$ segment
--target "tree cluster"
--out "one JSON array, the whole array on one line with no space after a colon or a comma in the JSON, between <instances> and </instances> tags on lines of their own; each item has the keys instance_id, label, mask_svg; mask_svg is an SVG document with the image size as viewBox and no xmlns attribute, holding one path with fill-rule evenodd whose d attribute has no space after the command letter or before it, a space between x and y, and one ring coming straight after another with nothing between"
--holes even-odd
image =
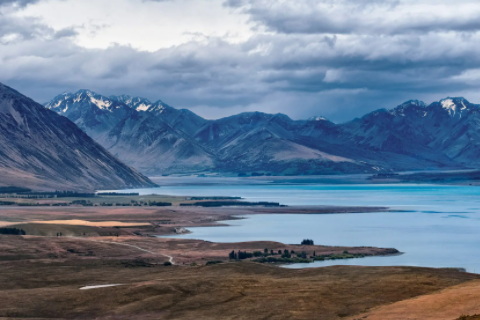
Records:
<instances>
[{"instance_id":1,"label":"tree cluster","mask_svg":"<svg viewBox=\"0 0 480 320\"><path fill-rule=\"evenodd\" d=\"M261 251L256 251L252 252L242 251L235 252L235 250L229 253L229 259L234 260L240 260L247 259L255 257L255 258L272 256L279 255L283 258L291 258L294 253L295 255L295 251L293 250L290 251L286 249L276 251L265 248L263 252Z\"/></svg>"},{"instance_id":2,"label":"tree cluster","mask_svg":"<svg viewBox=\"0 0 480 320\"><path fill-rule=\"evenodd\" d=\"M0 234L5 235L26 235L26 232L24 230L15 228L0 228Z\"/></svg>"},{"instance_id":3,"label":"tree cluster","mask_svg":"<svg viewBox=\"0 0 480 320\"><path fill-rule=\"evenodd\" d=\"M172 203L166 202L162 202L150 201L149 204L149 206L172 206Z\"/></svg>"},{"instance_id":4,"label":"tree cluster","mask_svg":"<svg viewBox=\"0 0 480 320\"><path fill-rule=\"evenodd\" d=\"M314 245L314 241L310 239L304 239L301 243L301 245Z\"/></svg>"}]
</instances>

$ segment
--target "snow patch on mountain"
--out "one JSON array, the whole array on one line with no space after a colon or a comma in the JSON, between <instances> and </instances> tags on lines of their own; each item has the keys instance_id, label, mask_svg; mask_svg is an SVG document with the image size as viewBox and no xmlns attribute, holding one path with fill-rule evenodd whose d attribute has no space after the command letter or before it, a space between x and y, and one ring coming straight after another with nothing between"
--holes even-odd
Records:
<instances>
[{"instance_id":1,"label":"snow patch on mountain","mask_svg":"<svg viewBox=\"0 0 480 320\"><path fill-rule=\"evenodd\" d=\"M312 121L328 121L328 119L324 117L320 116L315 116L311 117L307 120Z\"/></svg>"},{"instance_id":2,"label":"snow patch on mountain","mask_svg":"<svg viewBox=\"0 0 480 320\"><path fill-rule=\"evenodd\" d=\"M141 104L138 106L137 106L136 110L139 111L147 111L150 107L152 105L148 105L143 103Z\"/></svg>"},{"instance_id":3,"label":"snow patch on mountain","mask_svg":"<svg viewBox=\"0 0 480 320\"><path fill-rule=\"evenodd\" d=\"M445 99L440 102L443 108L449 110L449 113L455 113L456 109L456 105L453 101L452 99Z\"/></svg>"},{"instance_id":4,"label":"snow patch on mountain","mask_svg":"<svg viewBox=\"0 0 480 320\"><path fill-rule=\"evenodd\" d=\"M103 109L107 109L112 105L112 101L106 100L102 99L104 98L96 99L95 97L91 96L90 97L90 101L98 107L98 108Z\"/></svg>"}]
</instances>

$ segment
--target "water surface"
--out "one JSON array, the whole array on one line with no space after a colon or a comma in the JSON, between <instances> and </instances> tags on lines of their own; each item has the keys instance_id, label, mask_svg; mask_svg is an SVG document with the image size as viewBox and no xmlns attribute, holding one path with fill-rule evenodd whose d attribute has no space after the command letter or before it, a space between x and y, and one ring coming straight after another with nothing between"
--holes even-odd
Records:
<instances>
[{"instance_id":1,"label":"water surface","mask_svg":"<svg viewBox=\"0 0 480 320\"><path fill-rule=\"evenodd\" d=\"M223 183L206 185L167 185L157 189L141 189L135 191L145 194L154 193L172 195L207 196L240 196L250 201L273 201L288 205L338 205L361 206L386 206L401 210L407 209L412 212L391 212L347 214L301 215L251 215L243 220L229 221L230 227L212 227L190 228L193 233L176 237L200 239L217 242L232 242L266 240L295 244L306 238L313 239L316 244L328 245L392 247L405 253L398 256L328 261L294 265L288 267L313 267L342 264L376 266L403 265L431 267L462 267L471 272L480 272L480 188L467 186L409 185L302 185L234 184Z\"/></svg>"}]
</instances>

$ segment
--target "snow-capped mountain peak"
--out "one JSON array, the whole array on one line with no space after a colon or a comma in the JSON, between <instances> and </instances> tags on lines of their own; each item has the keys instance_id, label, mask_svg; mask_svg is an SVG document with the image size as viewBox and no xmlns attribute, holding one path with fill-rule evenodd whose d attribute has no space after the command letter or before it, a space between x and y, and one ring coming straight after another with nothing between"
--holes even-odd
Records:
<instances>
[{"instance_id":1,"label":"snow-capped mountain peak","mask_svg":"<svg viewBox=\"0 0 480 320\"><path fill-rule=\"evenodd\" d=\"M440 100L438 105L444 110L452 117L457 117L461 118L462 116L465 112L469 112L471 108L473 105L468 102L467 100L462 97L447 97L447 98Z\"/></svg>"},{"instance_id":2,"label":"snow-capped mountain peak","mask_svg":"<svg viewBox=\"0 0 480 320\"><path fill-rule=\"evenodd\" d=\"M392 115L396 116L400 116L402 117L406 116L406 113L410 111L411 112L421 112L425 115L426 115L425 111L423 111L427 106L423 101L415 100L410 100L401 104L395 108L389 111Z\"/></svg>"},{"instance_id":3,"label":"snow-capped mountain peak","mask_svg":"<svg viewBox=\"0 0 480 320\"><path fill-rule=\"evenodd\" d=\"M147 111L152 105L152 104L148 99L140 97L133 97L129 95L123 95L119 96L111 96L110 99L120 102L125 104L131 108L137 111Z\"/></svg>"},{"instance_id":4,"label":"snow-capped mountain peak","mask_svg":"<svg viewBox=\"0 0 480 320\"><path fill-rule=\"evenodd\" d=\"M146 105L142 108L137 108L137 111L144 111L160 114L164 112L169 109L173 109L172 107L160 100L159 100L154 103L150 105Z\"/></svg>"},{"instance_id":5,"label":"snow-capped mountain peak","mask_svg":"<svg viewBox=\"0 0 480 320\"><path fill-rule=\"evenodd\" d=\"M328 119L322 116L313 116L309 118L308 121L328 121Z\"/></svg>"}]
</instances>

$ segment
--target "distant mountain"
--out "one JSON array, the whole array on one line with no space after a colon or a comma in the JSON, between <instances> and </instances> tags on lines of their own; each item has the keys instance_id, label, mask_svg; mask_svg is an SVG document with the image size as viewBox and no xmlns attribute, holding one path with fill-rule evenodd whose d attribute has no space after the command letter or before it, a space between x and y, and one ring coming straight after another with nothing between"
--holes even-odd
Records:
<instances>
[{"instance_id":1,"label":"distant mountain","mask_svg":"<svg viewBox=\"0 0 480 320\"><path fill-rule=\"evenodd\" d=\"M429 105L417 100L409 101L391 110L381 109L344 124L335 124L323 117L318 116L305 120L294 121L284 114L267 114L259 112L244 113L216 120L206 120L188 110L178 110L160 101L153 103L141 97L119 96L105 97L89 91L81 90L74 94L64 94L53 99L46 107L68 117L106 148L127 163L150 175L176 173L189 173L209 171L237 173L246 172L259 172L275 174L314 174L359 173L431 169L468 168L478 166L480 137L478 133L480 127L479 116L480 106L472 104L462 98L448 98Z\"/></svg>"},{"instance_id":2,"label":"distant mountain","mask_svg":"<svg viewBox=\"0 0 480 320\"><path fill-rule=\"evenodd\" d=\"M105 149L95 142L66 117L62 117L5 85L0 84L0 150L0 186L6 186L13 185L41 190L89 190L155 186L149 179L124 164L110 154ZM108 118L101 115L103 111L117 107L102 102L101 97L96 96L96 103L105 109L97 108L93 110L85 110L79 107L79 101L70 100L65 94L56 98L70 101L70 103L58 104L57 110L86 123L96 125L98 129L108 126L103 122ZM124 108L123 104L119 104L118 108Z\"/></svg>"},{"instance_id":3,"label":"distant mountain","mask_svg":"<svg viewBox=\"0 0 480 320\"><path fill-rule=\"evenodd\" d=\"M378 151L383 151L406 155L421 160L426 160L449 166L458 166L475 167L480 165L479 157L480 149L480 105L471 104L465 98L447 98L427 106L424 102L414 101L409 101L391 110L382 109L369 114L360 119L355 120L343 125L342 129L346 136L353 137L353 144L367 150Z\"/></svg>"},{"instance_id":4,"label":"distant mountain","mask_svg":"<svg viewBox=\"0 0 480 320\"><path fill-rule=\"evenodd\" d=\"M67 93L55 97L50 103L46 104L47 108L67 117L75 123L90 136L124 162L146 174L153 175L169 172L186 172L207 170L214 167L214 156L189 138L198 128L208 121L187 110L178 110L160 101L153 103L146 99L138 97L131 97L126 95L106 97L88 90L81 90L73 94Z\"/></svg>"}]
</instances>

